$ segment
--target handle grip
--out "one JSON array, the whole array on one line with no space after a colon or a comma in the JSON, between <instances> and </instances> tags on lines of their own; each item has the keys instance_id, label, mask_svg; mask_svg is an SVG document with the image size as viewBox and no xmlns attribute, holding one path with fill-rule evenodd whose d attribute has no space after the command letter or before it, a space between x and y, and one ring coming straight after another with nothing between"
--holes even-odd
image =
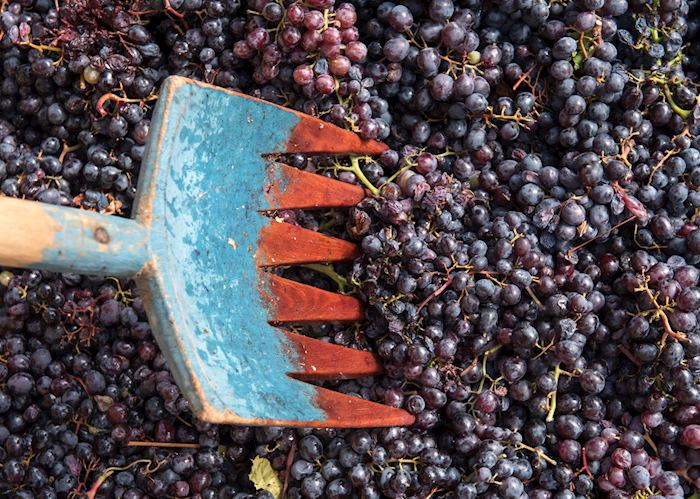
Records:
<instances>
[{"instance_id":1,"label":"handle grip","mask_svg":"<svg viewBox=\"0 0 700 499\"><path fill-rule=\"evenodd\" d=\"M135 220L35 202L0 196L0 265L21 268L33 268L61 272L75 272L87 274L124 276L138 273L149 258L147 230Z\"/></svg>"}]
</instances>

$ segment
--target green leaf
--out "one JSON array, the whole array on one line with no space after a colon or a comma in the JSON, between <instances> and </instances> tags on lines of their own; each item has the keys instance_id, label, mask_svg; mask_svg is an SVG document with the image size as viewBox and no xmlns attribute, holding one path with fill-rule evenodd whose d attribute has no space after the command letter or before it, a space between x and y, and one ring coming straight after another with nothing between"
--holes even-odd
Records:
<instances>
[{"instance_id":1,"label":"green leaf","mask_svg":"<svg viewBox=\"0 0 700 499\"><path fill-rule=\"evenodd\" d=\"M580 69L583 64L584 60L584 57L581 51L575 51L572 57L572 62L575 70L576 70Z\"/></svg>"},{"instance_id":2,"label":"green leaf","mask_svg":"<svg viewBox=\"0 0 700 499\"><path fill-rule=\"evenodd\" d=\"M260 456L256 456L252 462L252 466L249 478L252 482L257 490L265 490L273 495L277 499L281 499L282 489L283 485L277 473L273 468L269 460Z\"/></svg>"},{"instance_id":3,"label":"green leaf","mask_svg":"<svg viewBox=\"0 0 700 499\"><path fill-rule=\"evenodd\" d=\"M700 490L696 489L695 489L693 494L692 495L687 498L689 499L700 499Z\"/></svg>"}]
</instances>

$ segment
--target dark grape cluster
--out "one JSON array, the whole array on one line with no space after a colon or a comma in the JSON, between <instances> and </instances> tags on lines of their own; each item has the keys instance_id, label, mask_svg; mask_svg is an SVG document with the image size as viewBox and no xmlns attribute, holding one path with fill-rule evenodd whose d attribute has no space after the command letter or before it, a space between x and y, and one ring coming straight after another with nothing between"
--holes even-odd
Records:
<instances>
[{"instance_id":1,"label":"dark grape cluster","mask_svg":"<svg viewBox=\"0 0 700 499\"><path fill-rule=\"evenodd\" d=\"M323 324L303 327L304 333L344 346L373 350L383 360L385 375L326 384L336 390L404 409L417 417L413 427L352 430L217 426L194 419L153 338L136 288L122 279L0 268L0 494L21 499L174 497L208 499L274 497L250 480L252 459L267 459L288 498L340 498L671 499L700 496L700 105L700 3L696 0L309 0L7 0L0 2L0 195L129 216L159 86L169 74L190 77L305 112L390 146L380 157L285 157L289 165L367 187L368 197L352 210L278 212L280 220L358 242L364 253L354 264L286 268L286 276L321 288L355 294L367 304L367 322L353 325Z\"/></svg>"}]
</instances>

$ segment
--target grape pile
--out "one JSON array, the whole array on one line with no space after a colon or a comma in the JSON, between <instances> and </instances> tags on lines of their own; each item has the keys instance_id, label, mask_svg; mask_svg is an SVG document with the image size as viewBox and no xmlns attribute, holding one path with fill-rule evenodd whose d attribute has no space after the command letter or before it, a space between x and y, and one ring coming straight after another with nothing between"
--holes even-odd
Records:
<instances>
[{"instance_id":1,"label":"grape pile","mask_svg":"<svg viewBox=\"0 0 700 499\"><path fill-rule=\"evenodd\" d=\"M288 164L366 186L369 195L357 208L320 213L280 212L282 220L359 242L364 255L353 264L287 269L287 276L330 290L354 293L367 303L368 319L364 324L307 326L305 333L345 346L374 350L383 360L386 375L327 384L337 390L405 409L417 417L413 427L354 430L230 427L208 424L193 418L153 338L137 291L130 281L0 268L0 494L18 499L188 497L200 499L267 498L279 493L251 481L251 459L264 457L287 498L498 498L565 499L602 497L635 499L700 497L700 83L700 2L696 0L351 0L72 0L0 1L0 195L129 216L158 87L168 74L191 77L315 115L391 147L379 157L286 157Z\"/></svg>"}]
</instances>

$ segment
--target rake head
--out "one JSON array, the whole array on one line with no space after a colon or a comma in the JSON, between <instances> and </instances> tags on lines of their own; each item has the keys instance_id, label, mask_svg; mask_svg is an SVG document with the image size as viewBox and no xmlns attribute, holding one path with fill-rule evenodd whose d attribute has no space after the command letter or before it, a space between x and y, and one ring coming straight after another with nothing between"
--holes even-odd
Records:
<instances>
[{"instance_id":1,"label":"rake head","mask_svg":"<svg viewBox=\"0 0 700 499\"><path fill-rule=\"evenodd\" d=\"M412 424L414 417L404 411L329 390L301 381L346 378L377 374L382 370L376 356L278 329L282 323L304 323L324 321L355 321L363 319L361 302L352 297L333 293L278 277L265 270L271 266L348 260L358 255L356 245L271 219L260 212L273 209L346 207L354 205L364 197L364 189L285 166L267 157L276 153L377 154L386 148L380 143L361 141L356 135L300 113L176 76L165 81L153 118L151 137L143 166L135 217L148 231L151 259L137 278L155 332L174 375L196 414L207 422L263 425L356 427Z\"/></svg>"}]
</instances>

